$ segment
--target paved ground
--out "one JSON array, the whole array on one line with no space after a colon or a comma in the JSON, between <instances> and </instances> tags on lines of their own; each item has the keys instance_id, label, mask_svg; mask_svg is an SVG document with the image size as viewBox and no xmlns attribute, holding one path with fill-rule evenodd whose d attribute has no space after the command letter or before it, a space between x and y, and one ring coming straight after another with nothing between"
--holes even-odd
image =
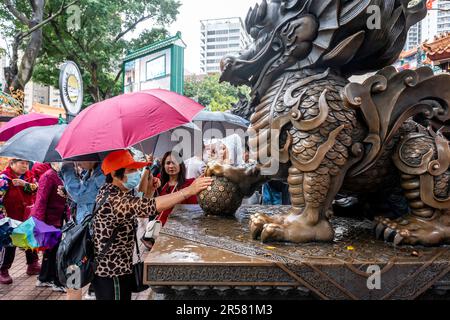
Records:
<instances>
[{"instance_id":1,"label":"paved ground","mask_svg":"<svg viewBox=\"0 0 450 320\"><path fill-rule=\"evenodd\" d=\"M28 276L26 273L26 263L24 251L20 249L17 249L16 257L10 272L10 274L13 279L13 285L4 285L0 284L0 300L66 300L66 293L61 293L53 292L51 288L36 288L35 285L37 280L37 276ZM157 297L149 290L138 294L133 294L133 300L145 300L154 299ZM138 236L139 240L143 232L146 221L142 220L139 227ZM142 259L145 259L148 252L141 243L140 248L142 255ZM83 298L87 289L86 287L83 291ZM40 261L42 261L42 255L40 255Z\"/></svg>"},{"instance_id":2,"label":"paved ground","mask_svg":"<svg viewBox=\"0 0 450 320\"><path fill-rule=\"evenodd\" d=\"M66 300L66 294L54 292L49 288L36 288L35 286L37 278L36 276L28 276L26 273L26 264L25 255L22 250L17 250L17 254L13 266L10 271L10 274L14 281L12 285L0 285L0 300ZM134 300L145 300L152 299L152 294L151 289L142 293L132 295ZM85 294L86 289L84 291Z\"/></svg>"}]
</instances>

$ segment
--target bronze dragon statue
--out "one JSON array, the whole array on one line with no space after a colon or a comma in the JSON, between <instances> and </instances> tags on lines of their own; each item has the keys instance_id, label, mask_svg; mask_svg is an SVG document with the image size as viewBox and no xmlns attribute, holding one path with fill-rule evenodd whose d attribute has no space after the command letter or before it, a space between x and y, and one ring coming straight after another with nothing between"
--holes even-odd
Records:
<instances>
[{"instance_id":1,"label":"bronze dragon statue","mask_svg":"<svg viewBox=\"0 0 450 320\"><path fill-rule=\"evenodd\" d=\"M287 180L291 197L292 207L286 214L271 216L261 213L251 217L250 228L254 239L261 237L262 241L282 241L298 243L317 241L333 241L335 233L329 220L332 215L332 204L338 192L366 193L396 185L403 189L403 195L409 206L408 213L397 219L375 217L376 235L396 244L425 245L429 246L450 243L450 148L446 136L449 132L450 74L434 75L429 67L399 72L391 65L396 61L404 46L409 28L426 16L426 1L388 0L264 0L249 11L246 21L247 30L254 40L253 44L238 57L228 56L223 58L221 80L236 85L246 84L252 88L252 101L248 106L252 111L249 144L258 159L257 164L248 169L215 164L208 168L208 174L222 176L236 183L244 194L251 194L260 185L272 179ZM375 5L379 10L380 28L371 28L367 22ZM376 72L361 84L348 82L349 76ZM280 163L278 172L267 174L264 169L269 167L275 159Z\"/></svg>"}]
</instances>

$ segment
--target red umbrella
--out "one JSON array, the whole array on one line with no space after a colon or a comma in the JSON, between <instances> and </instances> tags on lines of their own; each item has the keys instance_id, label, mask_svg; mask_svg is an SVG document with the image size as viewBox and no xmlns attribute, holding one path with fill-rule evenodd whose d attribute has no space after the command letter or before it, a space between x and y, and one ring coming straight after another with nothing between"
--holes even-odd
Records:
<instances>
[{"instance_id":1,"label":"red umbrella","mask_svg":"<svg viewBox=\"0 0 450 320\"><path fill-rule=\"evenodd\" d=\"M19 116L13 119L0 129L0 141L6 141L8 140L18 133L26 129L31 127L44 126L49 126L58 124L58 118L56 117L43 114L34 113L30 113L25 115Z\"/></svg>"},{"instance_id":2,"label":"red umbrella","mask_svg":"<svg viewBox=\"0 0 450 320\"><path fill-rule=\"evenodd\" d=\"M126 94L103 101L93 105L81 112L68 126L57 145L56 149L64 159L85 155L128 148L152 137L190 122L204 108L200 104L176 93L160 89L139 92Z\"/></svg>"}]
</instances>

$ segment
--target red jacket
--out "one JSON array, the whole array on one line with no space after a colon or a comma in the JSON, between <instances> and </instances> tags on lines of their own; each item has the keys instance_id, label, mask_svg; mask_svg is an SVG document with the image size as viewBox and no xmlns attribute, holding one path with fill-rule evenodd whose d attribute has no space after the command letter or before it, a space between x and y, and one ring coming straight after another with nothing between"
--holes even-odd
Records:
<instances>
[{"instance_id":1,"label":"red jacket","mask_svg":"<svg viewBox=\"0 0 450 320\"><path fill-rule=\"evenodd\" d=\"M181 190L182 189L189 187L195 180L196 179L187 179L185 183L180 187L177 187L175 191L174 189L173 191L174 187L172 187L167 184L161 187L158 191L159 196L167 195ZM157 219L157 220L161 221L162 225L165 225L167 221L169 216L172 212L173 208L172 209L166 210L160 213ZM197 198L196 196L191 196L181 204L196 204L198 203Z\"/></svg>"},{"instance_id":2,"label":"red jacket","mask_svg":"<svg viewBox=\"0 0 450 320\"><path fill-rule=\"evenodd\" d=\"M57 194L58 186L64 185L62 181L55 170L51 169L45 172L40 178L39 183L39 189L37 195L35 204L32 211L32 216L45 223L53 226L57 228L61 228L63 224L63 220L68 217L68 212L66 204L66 200Z\"/></svg>"},{"instance_id":3,"label":"red jacket","mask_svg":"<svg viewBox=\"0 0 450 320\"><path fill-rule=\"evenodd\" d=\"M10 167L7 167L0 175L1 182L0 205L2 211L4 210L7 216L12 219L20 221L24 221L29 218L30 208L33 204L35 198L36 186L36 181L31 171L27 171L23 176L17 176ZM21 179L34 186L34 188L30 188L30 184L26 187L14 186L12 182L15 179Z\"/></svg>"}]
</instances>

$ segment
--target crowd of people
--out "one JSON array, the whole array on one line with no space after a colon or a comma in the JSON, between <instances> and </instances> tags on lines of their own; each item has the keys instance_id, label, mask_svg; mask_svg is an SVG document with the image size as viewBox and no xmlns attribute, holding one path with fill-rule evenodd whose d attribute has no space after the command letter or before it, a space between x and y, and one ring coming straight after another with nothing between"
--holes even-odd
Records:
<instances>
[{"instance_id":1,"label":"crowd of people","mask_svg":"<svg viewBox=\"0 0 450 320\"><path fill-rule=\"evenodd\" d=\"M127 150L112 152L101 162L76 162L41 164L13 158L0 175L0 218L7 217L22 222L32 216L48 225L61 229L69 220L79 225L89 215L95 212L93 223L93 237L96 250L96 266L95 276L84 299L108 300L113 299L131 299L130 281L132 264L133 251L137 241L141 240L150 251L155 239L136 239L137 217L159 222L162 227L166 224L175 204L197 204L197 193L205 189L212 183L212 179L203 176L207 162L212 161L237 165L248 161L248 154L238 147L238 143L229 138L228 141L216 140L207 141L203 146L203 153L201 157L193 157L183 162L178 155L168 152L160 159L155 159L151 156L145 156L139 162L137 154ZM47 287L59 292L67 292L67 300L82 300L82 291L65 288L60 282L57 275L57 246L43 252L41 264L38 254L30 249L25 251L27 266L26 273L30 276L37 276L36 287ZM9 272L13 264L16 252L16 246L2 248L0 259L0 284L9 285L14 282ZM114 238L107 251L103 252L105 245Z\"/></svg>"}]
</instances>

